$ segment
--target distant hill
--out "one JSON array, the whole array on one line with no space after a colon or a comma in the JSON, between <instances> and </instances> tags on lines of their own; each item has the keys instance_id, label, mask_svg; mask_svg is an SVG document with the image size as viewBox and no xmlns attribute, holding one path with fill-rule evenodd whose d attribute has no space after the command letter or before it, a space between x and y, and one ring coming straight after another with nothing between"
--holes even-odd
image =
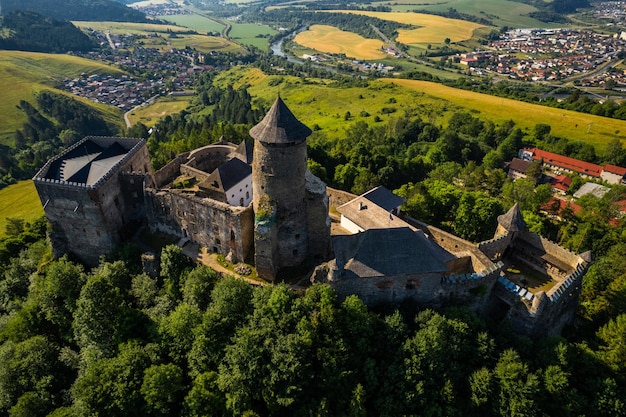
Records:
<instances>
[{"instance_id":1,"label":"distant hill","mask_svg":"<svg viewBox=\"0 0 626 417\"><path fill-rule=\"evenodd\" d=\"M130 8L119 2L111 0L0 0L0 10L4 15L18 10L30 11L38 13L48 17L64 20L95 21L113 21L146 22L147 18L144 14L136 10Z\"/></svg>"},{"instance_id":2,"label":"distant hill","mask_svg":"<svg viewBox=\"0 0 626 417\"><path fill-rule=\"evenodd\" d=\"M34 52L63 53L70 51L90 51L97 45L79 29L69 22L42 16L36 13L27 11L16 11L0 17L0 49L11 50L18 50Z\"/></svg>"}]
</instances>

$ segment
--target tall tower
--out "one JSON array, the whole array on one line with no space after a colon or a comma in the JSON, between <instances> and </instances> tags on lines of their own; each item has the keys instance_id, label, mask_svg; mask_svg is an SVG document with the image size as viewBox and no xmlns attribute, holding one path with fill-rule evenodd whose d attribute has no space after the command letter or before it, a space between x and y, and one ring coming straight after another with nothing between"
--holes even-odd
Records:
<instances>
[{"instance_id":1,"label":"tall tower","mask_svg":"<svg viewBox=\"0 0 626 417\"><path fill-rule=\"evenodd\" d=\"M282 268L300 267L309 259L309 247L306 180L307 164L306 138L311 134L311 130L299 121L287 107L279 96L262 121L250 130L251 137L255 139L252 169L253 195L253 207L255 214L255 263L259 276L274 281Z\"/></svg>"}]
</instances>

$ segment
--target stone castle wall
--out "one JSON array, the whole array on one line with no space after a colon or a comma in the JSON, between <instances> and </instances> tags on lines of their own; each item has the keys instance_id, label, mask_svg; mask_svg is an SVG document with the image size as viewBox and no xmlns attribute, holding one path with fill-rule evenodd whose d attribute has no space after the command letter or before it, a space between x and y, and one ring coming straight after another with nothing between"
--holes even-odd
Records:
<instances>
[{"instance_id":1,"label":"stone castle wall","mask_svg":"<svg viewBox=\"0 0 626 417\"><path fill-rule=\"evenodd\" d=\"M141 208L137 206L138 200L133 198L132 189L127 193L122 191L123 184L128 184L129 177L124 175L136 169L149 169L149 159L145 142L142 142L139 147L120 161L93 186L34 178L34 182L48 220L53 227L50 236L55 256L71 252L88 265L96 265L101 255L109 254L121 240L120 233L126 225L135 220ZM143 177L144 173L138 173L136 177Z\"/></svg>"},{"instance_id":2,"label":"stone castle wall","mask_svg":"<svg viewBox=\"0 0 626 417\"><path fill-rule=\"evenodd\" d=\"M499 260L510 245L513 239L513 233L505 233L495 238L485 241L478 243L478 249L482 251L487 257L493 260Z\"/></svg>"},{"instance_id":3,"label":"stone castle wall","mask_svg":"<svg viewBox=\"0 0 626 417\"><path fill-rule=\"evenodd\" d=\"M189 152L175 156L173 160L157 171L154 175L154 182L156 187L161 188L170 183L180 174L180 169L181 165L187 162Z\"/></svg>"},{"instance_id":4,"label":"stone castle wall","mask_svg":"<svg viewBox=\"0 0 626 417\"><path fill-rule=\"evenodd\" d=\"M231 257L233 262L239 262L244 261L252 249L254 223L252 207L237 207L222 203L185 194L177 190L169 191L162 191L151 189L146 189L146 202L149 228L155 232L161 232L180 237L186 237L212 251Z\"/></svg>"}]
</instances>

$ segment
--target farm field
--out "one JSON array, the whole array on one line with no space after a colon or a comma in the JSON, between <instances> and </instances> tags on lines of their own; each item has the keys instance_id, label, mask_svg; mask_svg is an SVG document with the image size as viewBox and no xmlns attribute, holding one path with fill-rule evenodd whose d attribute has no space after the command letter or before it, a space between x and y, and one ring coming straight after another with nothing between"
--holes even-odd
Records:
<instances>
[{"instance_id":1,"label":"farm field","mask_svg":"<svg viewBox=\"0 0 626 417\"><path fill-rule=\"evenodd\" d=\"M298 33L294 39L295 42L301 45L321 52L337 54L344 54L348 57L364 60L373 60L386 58L388 55L380 49L385 45L381 40L371 39L364 38L352 32L343 31L335 27L326 25L312 25L308 30Z\"/></svg>"},{"instance_id":2,"label":"farm field","mask_svg":"<svg viewBox=\"0 0 626 417\"><path fill-rule=\"evenodd\" d=\"M371 80L368 87L336 87L323 80L307 79L285 76L268 76L258 69L239 69L220 74L216 79L216 83L224 86L229 84L236 88L249 83L249 93L254 97L255 105L269 107L279 93L299 119L310 127L318 126L321 133L330 137L341 134L356 121L364 121L370 125L375 123L376 116L384 123L407 114L435 124L445 126L450 116L456 111L468 111L478 118L499 124L512 119L525 133L530 133L537 123L551 124L553 134L574 141L586 142L601 150L614 138L626 140L626 121L542 106L453 88L430 82L398 79ZM350 115L346 121L347 111Z\"/></svg>"},{"instance_id":3,"label":"farm field","mask_svg":"<svg viewBox=\"0 0 626 417\"><path fill-rule=\"evenodd\" d=\"M149 127L154 126L159 119L167 115L175 114L188 107L191 101L190 97L168 98L157 100L155 103L148 106L143 106L132 111L128 116L129 120L133 125L140 122Z\"/></svg>"},{"instance_id":4,"label":"farm field","mask_svg":"<svg viewBox=\"0 0 626 417\"><path fill-rule=\"evenodd\" d=\"M251 23L239 23L231 22L231 28L228 34L228 37L241 44L254 46L261 49L266 49L269 45L268 37L278 33L278 32L268 26Z\"/></svg>"},{"instance_id":5,"label":"farm field","mask_svg":"<svg viewBox=\"0 0 626 417\"><path fill-rule=\"evenodd\" d=\"M95 61L67 55L48 54L16 51L0 51L0 91L2 91L2 100L0 100L0 143L11 146L13 145L13 137L15 130L19 129L26 120L25 114L18 107L20 100L34 102L35 94L41 90L48 89L61 92L51 87L66 78L78 77L81 73L96 74L117 74L122 72L118 69ZM118 124L122 121L119 112L111 107L97 104L90 101L85 102L103 111L108 121Z\"/></svg>"},{"instance_id":6,"label":"farm field","mask_svg":"<svg viewBox=\"0 0 626 417\"><path fill-rule=\"evenodd\" d=\"M427 14L407 12L381 12L359 11L341 11L335 10L332 12L351 13L358 14L415 26L420 26L416 29L399 29L398 34L397 41L407 44L424 43L442 43L445 38L449 38L453 42L463 41L472 38L474 31L485 26L476 23Z\"/></svg>"},{"instance_id":7,"label":"farm field","mask_svg":"<svg viewBox=\"0 0 626 417\"><path fill-rule=\"evenodd\" d=\"M159 16L160 19L172 22L180 27L180 26L195 30L201 33L214 32L220 33L226 26L226 25L209 18L196 14L186 14L184 15L175 15Z\"/></svg>"},{"instance_id":8,"label":"farm field","mask_svg":"<svg viewBox=\"0 0 626 417\"><path fill-rule=\"evenodd\" d=\"M32 222L44 214L42 206L32 180L24 180L0 190L0 238L6 235L6 217L13 218L23 219L27 222Z\"/></svg>"},{"instance_id":9,"label":"farm field","mask_svg":"<svg viewBox=\"0 0 626 417\"><path fill-rule=\"evenodd\" d=\"M500 26L519 27L550 27L550 25L527 16L531 12L538 10L530 5L507 0L486 0L482 1L468 0L450 0L443 2L433 2L429 0L402 0L397 2L393 1L384 1L372 3L371 6L382 5L391 7L393 11L409 11L419 9L440 12L445 12L450 8L454 8L462 13L470 14L490 20L496 25Z\"/></svg>"}]
</instances>

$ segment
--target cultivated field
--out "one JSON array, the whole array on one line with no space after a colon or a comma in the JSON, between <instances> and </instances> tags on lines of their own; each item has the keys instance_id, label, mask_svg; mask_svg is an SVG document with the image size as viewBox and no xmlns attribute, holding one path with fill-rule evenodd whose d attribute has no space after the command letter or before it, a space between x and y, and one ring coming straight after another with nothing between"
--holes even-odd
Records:
<instances>
[{"instance_id":1,"label":"cultivated field","mask_svg":"<svg viewBox=\"0 0 626 417\"><path fill-rule=\"evenodd\" d=\"M340 30L332 26L324 25L312 25L309 30L298 33L293 41L304 46L321 52L337 54L344 54L348 57L365 60L373 60L385 58L387 55L381 48L385 45L381 40L369 39L364 38L352 32L348 32Z\"/></svg>"},{"instance_id":2,"label":"cultivated field","mask_svg":"<svg viewBox=\"0 0 626 417\"><path fill-rule=\"evenodd\" d=\"M496 25L500 26L519 27L546 27L547 24L531 18L527 14L538 10L530 5L507 0L446 0L445 2L426 0L402 0L400 1L382 1L370 4L373 5L382 5L391 7L393 11L409 11L422 9L432 11L445 12L450 8L454 8L462 13L470 14L490 20Z\"/></svg>"},{"instance_id":3,"label":"cultivated field","mask_svg":"<svg viewBox=\"0 0 626 417\"><path fill-rule=\"evenodd\" d=\"M397 40L405 44L424 43L441 43L447 38L454 42L466 40L471 38L475 30L485 26L471 22L455 19L451 19L438 16L418 13L404 12L380 12L358 11L335 11L333 12L351 13L363 15L410 25L419 26L417 29L399 29Z\"/></svg>"},{"instance_id":4,"label":"cultivated field","mask_svg":"<svg viewBox=\"0 0 626 417\"><path fill-rule=\"evenodd\" d=\"M0 237L6 236L6 217L23 219L27 222L32 222L43 215L43 209L32 180L25 180L0 190Z\"/></svg>"},{"instance_id":5,"label":"cultivated field","mask_svg":"<svg viewBox=\"0 0 626 417\"><path fill-rule=\"evenodd\" d=\"M268 37L279 32L265 25L249 23L241 23L231 22L231 27L228 36L232 39L241 44L254 46L261 49L265 49L269 47Z\"/></svg>"},{"instance_id":6,"label":"cultivated field","mask_svg":"<svg viewBox=\"0 0 626 417\"><path fill-rule=\"evenodd\" d=\"M128 116L129 120L133 125L140 122L149 127L154 126L159 119L167 115L176 114L188 107L191 101L189 97L172 98L168 97L157 101L155 103L148 106L143 106L132 111Z\"/></svg>"},{"instance_id":7,"label":"cultivated field","mask_svg":"<svg viewBox=\"0 0 626 417\"><path fill-rule=\"evenodd\" d=\"M21 99L34 103L36 93L45 89L61 92L51 87L66 78L74 78L83 73L92 74L115 74L122 73L118 69L95 61L67 55L49 54L14 51L0 51L0 89L1 93L0 108L0 143L12 146L14 132L21 127L26 120L25 114L17 107ZM121 120L119 111L108 106L101 105L88 101L84 101L104 112L108 120L119 124Z\"/></svg>"}]
</instances>

